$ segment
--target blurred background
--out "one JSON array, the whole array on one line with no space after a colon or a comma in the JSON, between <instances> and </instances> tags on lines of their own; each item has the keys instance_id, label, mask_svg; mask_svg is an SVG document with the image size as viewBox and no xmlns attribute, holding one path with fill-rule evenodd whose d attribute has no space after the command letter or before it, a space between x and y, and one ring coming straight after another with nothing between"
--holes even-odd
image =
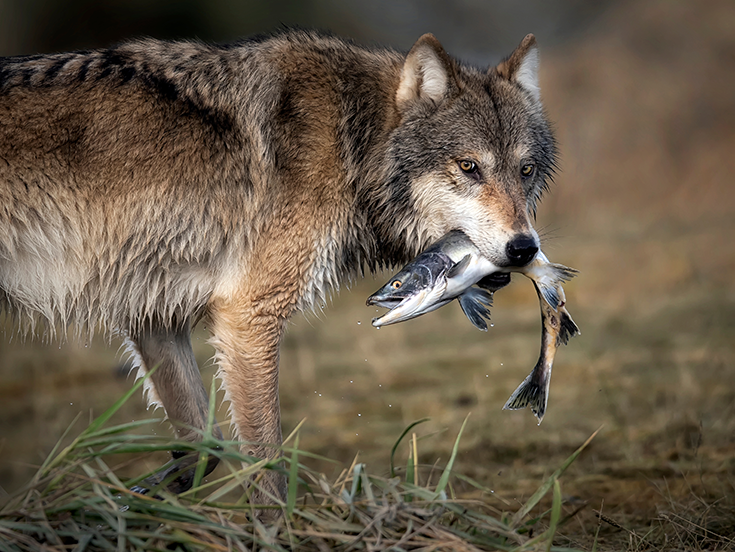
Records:
<instances>
[{"instance_id":1,"label":"blurred background","mask_svg":"<svg viewBox=\"0 0 735 552\"><path fill-rule=\"evenodd\" d=\"M550 260L577 267L581 274L567 286L568 306L583 334L557 353L547 416L539 427L530 411L502 412L505 400L535 364L540 346L540 319L533 285L522 277L496 295L490 332L475 331L455 304L413 321L375 331L369 321L376 313L363 302L389 275L376 275L339 292L323 313L294 318L282 353L281 386L284 434L305 417L301 447L347 463L357 454L376 470L387 465L391 445L406 425L425 416L432 419L417 428L422 461L445 463L463 418L472 412L460 448L459 469L492 488L502 507L512 508L600 425L604 429L562 482L566 495L604 510L627 527L654 526L667 509L730 508L735 494L735 4L730 0L679 1L483 0L406 1L318 0L254 2L230 0L0 0L0 56L103 47L131 37L190 38L219 42L294 25L329 30L361 43L407 50L423 32L433 32L450 54L476 65L494 65L532 31L541 45L541 95L558 135L562 163L551 192L540 205L538 224ZM0 487L8 492L21 486L80 412L84 421L104 410L132 384L117 342L63 343L20 342L8 322L0 347ZM195 343L205 380L215 373L204 327L196 332ZM158 415L136 400L127 405L119 420ZM581 523L571 543L585 542L597 522ZM144 458L133 474L153 466L157 459ZM607 526L602 535L613 543L617 529ZM735 535L732 521L716 530Z\"/></svg>"}]
</instances>

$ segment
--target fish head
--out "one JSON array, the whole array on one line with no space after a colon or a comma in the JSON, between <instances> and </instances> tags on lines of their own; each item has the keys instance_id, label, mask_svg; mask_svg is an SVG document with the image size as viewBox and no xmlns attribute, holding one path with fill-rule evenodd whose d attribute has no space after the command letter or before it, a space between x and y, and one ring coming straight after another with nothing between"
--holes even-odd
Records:
<instances>
[{"instance_id":1,"label":"fish head","mask_svg":"<svg viewBox=\"0 0 735 552\"><path fill-rule=\"evenodd\" d=\"M367 299L367 306L376 306L388 308L394 308L404 301L419 294L431 286L423 271L418 272L406 271L405 270L398 273L386 284Z\"/></svg>"},{"instance_id":2,"label":"fish head","mask_svg":"<svg viewBox=\"0 0 735 552\"><path fill-rule=\"evenodd\" d=\"M378 326L401 322L421 315L436 309L450 301L453 297L446 300L443 296L447 287L447 272L455 263L444 254L435 251L419 255L415 260L390 279L383 287L368 298L367 305L372 306L378 306L391 309L388 313L373 320L373 326Z\"/></svg>"},{"instance_id":3,"label":"fish head","mask_svg":"<svg viewBox=\"0 0 735 552\"><path fill-rule=\"evenodd\" d=\"M440 251L432 250L427 250L393 276L384 286L367 299L367 306L379 306L389 308L395 307L402 302L441 284L442 280L446 281L446 272L456 264L449 257Z\"/></svg>"}]
</instances>

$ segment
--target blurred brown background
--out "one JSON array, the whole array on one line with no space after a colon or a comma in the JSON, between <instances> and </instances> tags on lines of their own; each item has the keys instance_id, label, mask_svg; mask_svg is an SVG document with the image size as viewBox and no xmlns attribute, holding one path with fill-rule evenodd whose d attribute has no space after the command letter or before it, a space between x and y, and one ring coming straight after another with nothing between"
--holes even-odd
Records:
<instances>
[{"instance_id":1,"label":"blurred brown background","mask_svg":"<svg viewBox=\"0 0 735 552\"><path fill-rule=\"evenodd\" d=\"M551 192L540 206L538 223L548 257L582 271L567 289L569 308L584 333L557 354L547 416L539 428L529 411L502 412L503 403L536 362L540 340L538 305L531 284L522 277L497 294L489 333L475 331L455 304L417 320L376 331L369 323L376 310L363 306L365 297L383 283L384 274L342 290L322 314L295 317L282 354L282 402L285 434L306 416L300 445L309 450L348 462L357 451L375 470L387 465L391 445L408 423L427 416L432 420L417 428L423 460L445 462L463 417L473 412L462 442L459 469L488 485L512 508L600 425L604 429L562 483L566 494L600 508L628 527L656 527L665 511L690 512L731 508L735 494L735 183L735 4L731 0L681 1L408 1L281 0L259 3L229 0L125 1L0 0L0 56L96 47L138 35L223 41L276 29L282 24L327 29L367 44L379 43L406 50L421 33L432 31L451 54L478 65L495 64L529 32L536 33L542 52L542 97L559 134L562 167ZM77 414L99 413L131 386L132 378L118 377L124 358L103 342L54 344L19 343L9 324L0 345L0 487L10 492L22 485ZM204 328L194 338L206 379L214 373ZM583 545L597 522L582 519L570 542ZM119 420L149 415L139 400L127 405ZM602 537L612 544L620 531L607 526ZM716 531L735 536L735 526L723 522Z\"/></svg>"}]
</instances>

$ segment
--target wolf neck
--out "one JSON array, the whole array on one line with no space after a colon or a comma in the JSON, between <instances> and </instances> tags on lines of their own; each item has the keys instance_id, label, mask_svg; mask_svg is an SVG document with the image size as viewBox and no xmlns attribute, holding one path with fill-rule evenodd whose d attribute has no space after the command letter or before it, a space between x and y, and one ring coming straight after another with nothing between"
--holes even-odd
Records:
<instances>
[{"instance_id":1,"label":"wolf neck","mask_svg":"<svg viewBox=\"0 0 735 552\"><path fill-rule=\"evenodd\" d=\"M275 38L278 54L272 58L282 76L275 118L282 137L275 144L289 144L289 148L276 151L277 162L286 164L324 190L314 194L346 200L340 207L352 211L347 218L337 221L340 214L335 211L332 219L341 242L337 256L337 280L359 273L366 267L371 271L406 262L423 245L416 230L409 183L390 166L388 151L391 135L399 123L395 102L404 57L392 51L363 49L330 37L308 33L299 35L299 41L285 41L283 36ZM340 209L336 205L323 202L325 209ZM308 156L295 157L293 152L308 152Z\"/></svg>"}]
</instances>

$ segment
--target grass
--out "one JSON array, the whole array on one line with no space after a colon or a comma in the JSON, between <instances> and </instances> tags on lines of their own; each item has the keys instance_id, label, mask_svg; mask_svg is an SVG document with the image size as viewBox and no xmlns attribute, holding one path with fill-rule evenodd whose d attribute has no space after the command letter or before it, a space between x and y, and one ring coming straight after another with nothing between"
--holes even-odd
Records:
<instances>
[{"instance_id":1,"label":"grass","mask_svg":"<svg viewBox=\"0 0 735 552\"><path fill-rule=\"evenodd\" d=\"M13 551L118 550L334 550L567 550L553 544L558 529L572 518L563 516L560 477L591 441L594 433L516 511L498 511L481 500L456 497L453 481L460 479L489 494L489 489L452 471L465 423L458 433L447 465L419 481L416 434L412 435L405 470L394 467L396 452L413 425L401 435L390 453L390 468L385 476L370 472L357 458L332 481L301 462L316 455L300 450L298 429L286 439L278 460L260 460L241 454L236 441L218 441L205 434L199 443L174 442L138 430L155 420L143 420L117 425L107 423L144 381L140 379L135 386L63 448L58 444L26 487L9 497L0 510L0 549ZM206 482L198 469L192 490L171 496L162 487L151 490L158 498L133 492L129 489L151 473L124 482L110 465L124 454L148 453L162 450L187 450L199 452L202 467L208 454L218 456L226 474ZM277 470L288 478L287 500L271 507L248 502L249 492L266 470ZM531 515L550 491L553 499L550 509ZM271 524L262 521L274 507L282 513Z\"/></svg>"},{"instance_id":2,"label":"grass","mask_svg":"<svg viewBox=\"0 0 735 552\"><path fill-rule=\"evenodd\" d=\"M459 309L444 309L411 324L378 331L355 323L361 305L335 306L326 320L294 325L284 351L284 427L295 428L279 462L256 465L228 441L220 452L207 439L195 450L223 457L221 466L192 492L158 501L126 490L167 456L166 451L184 446L160 436L159 419L148 420L140 397L121 402L78 434L71 429L52 453L50 444L34 473L15 478L11 496L0 497L0 549L57 550L116 548L225 548L320 549L379 549L400 542L401 549L545 549L549 545L595 551L690 550L735 550L735 395L732 294L680 296L657 311L635 310L623 318L595 317L596 307L580 304L574 313L586 332L560 353L552 384L553 409L540 427L529 412L501 412L500 407L538 354L537 305L505 304L506 296L498 296L494 333L467 332ZM83 409L62 378L49 380L50 370L39 370L37 383L59 395L42 394L31 402L54 416L5 418L1 460L11 467L34 461L18 454L24 436L33 439L42 431L62 434L72 415L60 426L61 413ZM245 479L269 469L281 471L291 481L282 519L274 525L259 525L253 515L257 508L246 501ZM110 375L89 370L83 377L93 406L111 403L124 392L102 393ZM559 478L554 472L596 428L605 427ZM343 298L358 303L372 287L369 283ZM2 399L22 403L24 395L15 391ZM555 503L559 513L555 531L550 531ZM130 390L130 381L120 380L119 389ZM562 483L554 500L554 477ZM447 499L435 496L441 486Z\"/></svg>"}]
</instances>

